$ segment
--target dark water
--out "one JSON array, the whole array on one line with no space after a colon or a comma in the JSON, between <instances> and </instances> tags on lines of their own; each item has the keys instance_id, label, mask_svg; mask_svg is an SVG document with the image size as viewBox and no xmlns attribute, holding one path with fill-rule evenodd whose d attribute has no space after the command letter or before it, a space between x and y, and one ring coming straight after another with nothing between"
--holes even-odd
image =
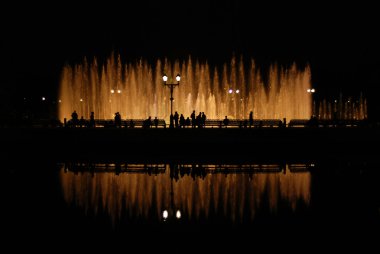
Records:
<instances>
[{"instance_id":1,"label":"dark water","mask_svg":"<svg viewBox=\"0 0 380 254\"><path fill-rule=\"evenodd\" d=\"M169 163L155 164L130 164L123 162L102 162L54 161L35 160L31 161L6 161L2 162L1 193L2 206L1 213L2 228L9 238L21 239L36 236L44 238L53 236L58 237L98 237L167 232L192 232L203 235L228 234L240 233L256 235L265 232L270 235L274 233L294 237L321 232L334 234L367 232L380 226L380 191L378 166L376 162L342 160L336 161L290 162L222 164L199 164L195 162L188 164Z\"/></svg>"}]
</instances>

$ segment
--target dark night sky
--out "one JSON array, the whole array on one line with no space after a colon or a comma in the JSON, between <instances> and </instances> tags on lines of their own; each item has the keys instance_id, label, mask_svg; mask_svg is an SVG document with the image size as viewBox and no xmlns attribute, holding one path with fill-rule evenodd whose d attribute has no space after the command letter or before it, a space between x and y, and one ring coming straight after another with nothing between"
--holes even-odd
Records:
<instances>
[{"instance_id":1,"label":"dark night sky","mask_svg":"<svg viewBox=\"0 0 380 254\"><path fill-rule=\"evenodd\" d=\"M371 68L370 75L366 75L365 80L379 72L379 52L378 25L380 17L374 6L342 5L280 5L273 3L262 5L240 1L215 0L211 1L144 1L129 2L123 4L119 2L93 3L87 5L65 2L53 2L51 6L42 4L7 6L1 9L0 19L1 23L1 88L9 90L22 88L25 93L40 93L42 90L54 95L62 65L66 62L80 61L85 56L106 56L113 50L120 51L125 59L142 56L148 58L167 56L172 58L185 57L189 54L217 63L227 60L233 52L253 57L262 65L275 61L286 63L296 60L301 63L309 62L312 68L313 82L320 90L341 89L350 91L368 89L367 81L360 80Z\"/></svg>"}]
</instances>

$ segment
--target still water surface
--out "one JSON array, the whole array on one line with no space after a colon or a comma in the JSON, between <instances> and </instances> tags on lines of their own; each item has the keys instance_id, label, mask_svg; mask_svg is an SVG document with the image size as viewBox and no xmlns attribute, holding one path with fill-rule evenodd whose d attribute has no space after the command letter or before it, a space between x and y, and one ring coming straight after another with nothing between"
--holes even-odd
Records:
<instances>
[{"instance_id":1,"label":"still water surface","mask_svg":"<svg viewBox=\"0 0 380 254\"><path fill-rule=\"evenodd\" d=\"M380 225L380 192L378 166L363 162L357 163L344 162L282 163L225 165L193 164L141 164L84 162L32 162L3 163L2 208L2 228L18 237L35 233L38 228L43 235L62 234L68 231L72 234L87 235L156 231L171 231L222 232L241 231L256 232L264 228L295 228L310 231L321 228L341 231L370 226L375 228Z\"/></svg>"},{"instance_id":2,"label":"still water surface","mask_svg":"<svg viewBox=\"0 0 380 254\"><path fill-rule=\"evenodd\" d=\"M255 215L262 208L267 209L270 214L275 214L282 210L296 211L299 206L308 207L310 202L311 175L306 164L298 166L296 171L290 170L294 165L226 165L176 165L172 168L168 165L120 165L120 172L115 173L116 164L95 164L82 166L78 165L62 165L59 173L60 183L65 201L81 210L86 214L96 216L99 210L105 212L114 224L118 224L122 220L130 221L141 219L157 222L173 219L188 221L196 221L200 219L217 219L224 223L240 223L254 221Z\"/></svg>"}]
</instances>

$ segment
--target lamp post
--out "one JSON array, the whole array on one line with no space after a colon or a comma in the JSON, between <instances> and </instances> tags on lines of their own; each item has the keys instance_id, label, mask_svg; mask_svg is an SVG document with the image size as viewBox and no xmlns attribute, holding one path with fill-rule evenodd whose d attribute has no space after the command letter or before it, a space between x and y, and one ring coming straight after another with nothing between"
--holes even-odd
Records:
<instances>
[{"instance_id":1,"label":"lamp post","mask_svg":"<svg viewBox=\"0 0 380 254\"><path fill-rule=\"evenodd\" d=\"M120 95L122 91L119 88L115 89L112 88L110 91L112 97L114 93L115 95L116 93ZM114 99L117 100L114 103L115 107L116 105L116 110L120 110L120 104L119 106L120 102L119 103L120 99L118 97ZM112 102L111 104L111 113L112 111ZM111 103L111 100L110 101Z\"/></svg>"},{"instance_id":2,"label":"lamp post","mask_svg":"<svg viewBox=\"0 0 380 254\"><path fill-rule=\"evenodd\" d=\"M234 106L234 113L236 119L237 110L237 107L240 100L236 101L236 98L233 98L236 96L232 97L232 99ZM240 90L238 89L235 90L231 88L228 90L228 94L232 95L235 94L239 94L240 92Z\"/></svg>"},{"instance_id":3,"label":"lamp post","mask_svg":"<svg viewBox=\"0 0 380 254\"><path fill-rule=\"evenodd\" d=\"M173 99L174 101L173 95L173 91L174 87L179 86L179 83L181 78L179 74L177 74L176 79L177 83L167 83L168 77L165 73L162 78L163 78L164 85L169 87L170 88L170 92L171 98L170 96L171 110L171 115L173 115Z\"/></svg>"},{"instance_id":4,"label":"lamp post","mask_svg":"<svg viewBox=\"0 0 380 254\"><path fill-rule=\"evenodd\" d=\"M315 107L315 103L313 95L315 93L315 89L314 88L311 88L307 89L307 92L311 94L312 98L312 113L313 117L315 114L315 110L316 112Z\"/></svg>"}]
</instances>

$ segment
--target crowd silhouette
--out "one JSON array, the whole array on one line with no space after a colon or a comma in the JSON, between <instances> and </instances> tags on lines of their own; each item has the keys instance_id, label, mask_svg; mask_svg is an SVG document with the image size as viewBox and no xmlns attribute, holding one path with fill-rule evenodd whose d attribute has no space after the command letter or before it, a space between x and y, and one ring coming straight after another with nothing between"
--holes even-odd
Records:
<instances>
[{"instance_id":1,"label":"crowd silhouette","mask_svg":"<svg viewBox=\"0 0 380 254\"><path fill-rule=\"evenodd\" d=\"M327 126L336 127L355 126L364 125L361 123L357 123L349 120L345 121L336 117L336 115L332 120L320 119L315 115L311 115L310 119L293 119L287 124L286 117L282 120L278 119L254 119L253 112L251 111L246 119L229 119L227 115L222 119L207 119L205 112L199 112L198 115L194 109L190 115L186 117L175 110L175 113L170 115L169 128L175 129L188 128L198 128L213 127L215 126L221 128L236 127L240 128L265 127L290 127L297 126L312 127ZM98 126L106 127L125 128L132 128L139 127L147 129L152 128L167 127L164 119L160 119L156 116L153 120L151 116L145 119L127 119L123 120L120 112L115 112L114 119L95 119L95 115L92 111L88 120L81 116L80 119L75 109L71 114L71 118L68 122L64 121L64 127L80 127L94 128Z\"/></svg>"},{"instance_id":2,"label":"crowd silhouette","mask_svg":"<svg viewBox=\"0 0 380 254\"><path fill-rule=\"evenodd\" d=\"M205 112L199 112L197 115L194 109L190 116L186 117L183 114L179 114L176 110L175 113L170 115L169 122L169 128L206 128L206 121L207 117ZM108 122L102 125L111 126L118 128L126 127L130 128L134 128L137 126L144 128L149 128L153 127L157 128L160 126L166 127L163 119L158 119L157 115L153 120L151 116L144 120L138 119L127 119L123 121L120 112L115 112L113 121L111 120L107 120ZM66 118L65 121L65 126L74 127L84 127L93 128L97 126L97 121L99 122L101 120L95 120L95 116L94 112L90 112L90 119L86 120L82 115L80 119L78 119L78 113L74 110L68 123L66 125ZM240 123L239 127L243 127L245 128L253 126L253 112L251 111L249 115L249 119L245 119ZM230 121L227 116L222 120L220 120L220 126L229 127Z\"/></svg>"}]
</instances>

